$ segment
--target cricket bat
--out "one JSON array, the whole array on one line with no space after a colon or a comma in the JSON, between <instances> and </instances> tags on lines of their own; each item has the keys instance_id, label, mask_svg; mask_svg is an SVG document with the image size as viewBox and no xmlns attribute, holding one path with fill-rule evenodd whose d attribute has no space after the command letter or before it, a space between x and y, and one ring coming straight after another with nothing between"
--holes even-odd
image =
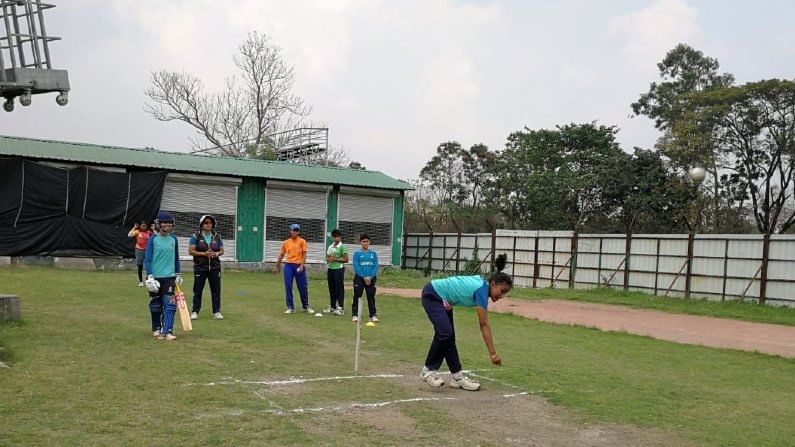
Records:
<instances>
[{"instance_id":1,"label":"cricket bat","mask_svg":"<svg viewBox=\"0 0 795 447\"><path fill-rule=\"evenodd\" d=\"M184 294L179 286L177 284L176 289L176 293L175 297L178 310L182 326L184 332L188 332L192 330L192 323L190 317L190 313L187 307Z\"/></svg>"}]
</instances>

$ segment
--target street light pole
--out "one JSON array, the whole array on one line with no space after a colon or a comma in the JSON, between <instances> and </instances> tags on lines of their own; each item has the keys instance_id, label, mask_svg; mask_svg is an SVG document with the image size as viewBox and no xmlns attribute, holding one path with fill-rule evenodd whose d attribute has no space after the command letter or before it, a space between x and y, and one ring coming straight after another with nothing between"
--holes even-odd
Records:
<instances>
[{"instance_id":1,"label":"street light pole","mask_svg":"<svg viewBox=\"0 0 795 447\"><path fill-rule=\"evenodd\" d=\"M689 229L687 249L687 265L685 291L685 298L690 298L693 254L694 246L695 227L696 221L700 220L697 214L693 219L693 223L688 225ZM699 166L694 166L689 171L690 177L694 185L696 196L695 200L697 200L698 190L699 185L703 182L706 173L705 169Z\"/></svg>"}]
</instances>

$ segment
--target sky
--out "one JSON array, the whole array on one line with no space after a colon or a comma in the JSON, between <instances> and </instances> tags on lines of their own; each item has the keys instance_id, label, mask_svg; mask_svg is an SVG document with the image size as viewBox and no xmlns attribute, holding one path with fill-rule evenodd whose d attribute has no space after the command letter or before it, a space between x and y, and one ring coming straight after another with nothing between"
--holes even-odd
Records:
<instances>
[{"instance_id":1,"label":"sky","mask_svg":"<svg viewBox=\"0 0 795 447\"><path fill-rule=\"evenodd\" d=\"M46 12L47 33L63 38L50 46L54 67L69 70L71 102L63 108L55 104L55 94L34 96L32 105L0 114L0 134L128 147L154 147L161 150L189 151L194 129L181 122L158 122L145 112L145 93L152 72L161 69L189 72L201 78L208 90L222 89L225 79L235 73L231 56L250 30L261 32L282 49L284 60L295 68L295 92L313 107L310 120L328 125L330 145L343 149L368 168L402 179L414 179L442 141L459 141L465 148L480 143L501 151L509 134L527 128L536 129L594 121L619 128L618 138L624 150L651 148L659 135L647 117L632 117L631 105L658 77L657 62L678 43L684 42L719 60L722 71L733 73L740 84L770 78L795 79L795 29L789 21L795 14L795 2L784 0L664 0L494 1L472 0L339 0L317 1L273 0L53 0L57 7Z\"/></svg>"}]
</instances>

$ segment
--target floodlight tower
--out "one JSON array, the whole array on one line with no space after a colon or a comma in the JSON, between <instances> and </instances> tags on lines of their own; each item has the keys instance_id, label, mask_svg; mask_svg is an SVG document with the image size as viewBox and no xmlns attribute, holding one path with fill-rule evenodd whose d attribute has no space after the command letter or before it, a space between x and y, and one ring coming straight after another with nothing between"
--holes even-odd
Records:
<instances>
[{"instance_id":1,"label":"floodlight tower","mask_svg":"<svg viewBox=\"0 0 795 447\"><path fill-rule=\"evenodd\" d=\"M49 43L61 39L47 35L44 20L44 12L56 5L43 3L39 0L0 0L0 96L5 97L4 110L10 112L14 110L14 98L19 97L19 103L26 107L32 103L32 95L44 93L57 92L56 103L64 107L68 101L69 82L67 70L52 69Z\"/></svg>"}]
</instances>

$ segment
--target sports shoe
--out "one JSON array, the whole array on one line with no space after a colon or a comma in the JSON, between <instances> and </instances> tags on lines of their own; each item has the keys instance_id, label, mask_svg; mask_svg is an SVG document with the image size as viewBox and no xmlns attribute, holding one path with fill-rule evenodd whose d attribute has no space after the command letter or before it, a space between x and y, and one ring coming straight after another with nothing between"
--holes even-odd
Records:
<instances>
[{"instance_id":1,"label":"sports shoe","mask_svg":"<svg viewBox=\"0 0 795 447\"><path fill-rule=\"evenodd\" d=\"M294 314L295 312L295 310L293 309L288 309L290 308L286 309L284 313L287 314Z\"/></svg>"},{"instance_id":2,"label":"sports shoe","mask_svg":"<svg viewBox=\"0 0 795 447\"><path fill-rule=\"evenodd\" d=\"M138 285L139 288L144 287L144 283L143 282L139 282Z\"/></svg>"},{"instance_id":3,"label":"sports shoe","mask_svg":"<svg viewBox=\"0 0 795 447\"><path fill-rule=\"evenodd\" d=\"M310 307L306 307L308 308L303 309L304 312L313 314L316 312Z\"/></svg>"},{"instance_id":4,"label":"sports shoe","mask_svg":"<svg viewBox=\"0 0 795 447\"><path fill-rule=\"evenodd\" d=\"M357 322L359 321L357 316L353 316L352 318L352 322Z\"/></svg>"},{"instance_id":5,"label":"sports shoe","mask_svg":"<svg viewBox=\"0 0 795 447\"><path fill-rule=\"evenodd\" d=\"M423 369L423 372L421 372L421 378L430 386L434 388L441 388L444 384L444 380L436 371Z\"/></svg>"},{"instance_id":6,"label":"sports shoe","mask_svg":"<svg viewBox=\"0 0 795 447\"><path fill-rule=\"evenodd\" d=\"M164 335L162 334L158 337L160 340L164 340L173 341L177 339L178 338L174 335L170 333Z\"/></svg>"},{"instance_id":7,"label":"sports shoe","mask_svg":"<svg viewBox=\"0 0 795 447\"><path fill-rule=\"evenodd\" d=\"M221 312L215 312L213 316L214 320L223 320L224 318Z\"/></svg>"},{"instance_id":8,"label":"sports shoe","mask_svg":"<svg viewBox=\"0 0 795 447\"><path fill-rule=\"evenodd\" d=\"M152 332L154 337L159 337L160 335L160 330L156 330Z\"/></svg>"},{"instance_id":9,"label":"sports shoe","mask_svg":"<svg viewBox=\"0 0 795 447\"><path fill-rule=\"evenodd\" d=\"M333 311L334 316L335 315L338 316L342 316L344 315L344 311L342 308L338 308Z\"/></svg>"},{"instance_id":10,"label":"sports shoe","mask_svg":"<svg viewBox=\"0 0 795 447\"><path fill-rule=\"evenodd\" d=\"M378 319L377 315L373 315L375 316L370 317L370 321L375 323L378 322L379 322L379 317Z\"/></svg>"},{"instance_id":11,"label":"sports shoe","mask_svg":"<svg viewBox=\"0 0 795 447\"><path fill-rule=\"evenodd\" d=\"M193 320L198 320L199 318L199 316L197 312L192 312L190 316L190 319Z\"/></svg>"},{"instance_id":12,"label":"sports shoe","mask_svg":"<svg viewBox=\"0 0 795 447\"><path fill-rule=\"evenodd\" d=\"M329 314L334 313L336 309L333 309L329 307L329 308L324 309L322 312L324 314Z\"/></svg>"},{"instance_id":13,"label":"sports shoe","mask_svg":"<svg viewBox=\"0 0 795 447\"><path fill-rule=\"evenodd\" d=\"M469 391L476 391L480 389L480 383L474 380L464 376L461 379L457 380L453 377L450 382L450 386L454 388L458 388Z\"/></svg>"}]
</instances>

